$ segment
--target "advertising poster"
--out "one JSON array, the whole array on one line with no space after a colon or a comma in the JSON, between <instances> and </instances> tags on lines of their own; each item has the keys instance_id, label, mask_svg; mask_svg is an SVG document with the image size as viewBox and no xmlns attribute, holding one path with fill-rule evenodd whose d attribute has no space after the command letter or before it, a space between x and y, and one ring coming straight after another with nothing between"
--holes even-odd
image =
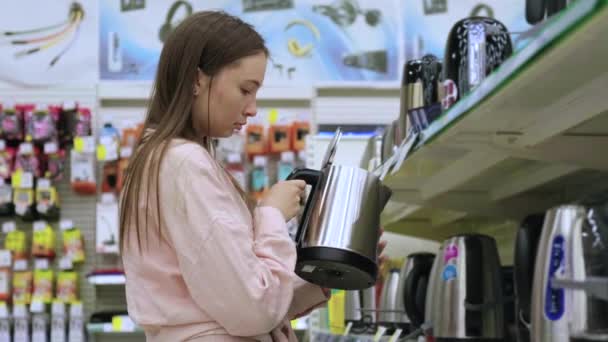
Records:
<instances>
[{"instance_id":1,"label":"advertising poster","mask_svg":"<svg viewBox=\"0 0 608 342\"><path fill-rule=\"evenodd\" d=\"M97 64L98 60L97 56L98 6L97 1L91 0L74 1L70 0L38 1L32 0L6 1L0 12L0 82L18 86L69 85L79 84L92 85L98 80Z\"/></svg>"},{"instance_id":2,"label":"advertising poster","mask_svg":"<svg viewBox=\"0 0 608 342\"><path fill-rule=\"evenodd\" d=\"M429 53L443 59L447 37L453 25L460 20L472 16L483 16L495 18L504 24L510 33L515 49L521 48L524 43L525 32L532 27L525 20L525 1L518 2L498 0L408 0L403 2L402 10L404 14L405 43L405 60L419 58Z\"/></svg>"},{"instance_id":3,"label":"advertising poster","mask_svg":"<svg viewBox=\"0 0 608 342\"><path fill-rule=\"evenodd\" d=\"M183 18L194 11L209 9L222 10L239 17L251 24L262 34L271 53L265 83L274 85L323 83L332 84L398 81L403 31L399 1L343 0L199 0L190 2L182 1L165 1L145 2L131 1L129 7L118 1L101 1L100 6L100 75L102 80L153 80L155 70L162 47L162 36Z\"/></svg>"}]
</instances>

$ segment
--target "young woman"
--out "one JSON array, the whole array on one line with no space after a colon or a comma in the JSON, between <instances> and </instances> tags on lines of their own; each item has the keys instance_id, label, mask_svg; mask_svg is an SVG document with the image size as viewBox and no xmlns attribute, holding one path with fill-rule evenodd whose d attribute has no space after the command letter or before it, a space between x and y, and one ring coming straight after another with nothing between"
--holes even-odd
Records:
<instances>
[{"instance_id":1,"label":"young woman","mask_svg":"<svg viewBox=\"0 0 608 342\"><path fill-rule=\"evenodd\" d=\"M327 301L328 291L306 282L295 275L296 249L287 232L286 222L297 214L305 184L301 181L286 181L275 184L257 207L214 158L210 138L227 137L246 125L248 117L256 116L256 94L263 82L268 55L263 39L251 26L228 14L208 11L196 13L182 22L167 38L161 54L143 136L130 162L121 199L120 219L122 256L127 279L126 288L129 315L145 330L147 339L152 342L199 341L296 341L288 321Z\"/></svg>"}]
</instances>

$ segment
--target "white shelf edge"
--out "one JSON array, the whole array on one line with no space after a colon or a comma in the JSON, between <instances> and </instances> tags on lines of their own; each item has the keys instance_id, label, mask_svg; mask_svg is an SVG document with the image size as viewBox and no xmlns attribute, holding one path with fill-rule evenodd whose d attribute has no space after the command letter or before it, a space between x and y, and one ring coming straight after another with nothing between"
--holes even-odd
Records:
<instances>
[{"instance_id":1,"label":"white shelf edge","mask_svg":"<svg viewBox=\"0 0 608 342\"><path fill-rule=\"evenodd\" d=\"M126 283L126 277L123 275L92 275L87 277L89 283L96 285L122 285Z\"/></svg>"}]
</instances>

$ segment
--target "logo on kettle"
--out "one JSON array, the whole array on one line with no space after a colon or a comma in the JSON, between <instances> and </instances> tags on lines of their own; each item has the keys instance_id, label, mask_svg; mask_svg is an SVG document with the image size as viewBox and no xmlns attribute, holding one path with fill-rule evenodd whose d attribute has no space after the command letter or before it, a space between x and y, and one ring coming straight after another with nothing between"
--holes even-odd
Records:
<instances>
[{"instance_id":1,"label":"logo on kettle","mask_svg":"<svg viewBox=\"0 0 608 342\"><path fill-rule=\"evenodd\" d=\"M444 255L444 263L448 263L450 260L455 259L457 258L459 253L458 248L455 244L450 244L452 245L447 246Z\"/></svg>"},{"instance_id":2,"label":"logo on kettle","mask_svg":"<svg viewBox=\"0 0 608 342\"><path fill-rule=\"evenodd\" d=\"M545 298L545 314L549 320L554 321L561 319L565 311L565 294L563 288L554 288L551 279L555 277L555 275L563 271L563 264L565 257L565 241L563 236L557 235L553 240L550 259L549 270L549 280L547 283Z\"/></svg>"}]
</instances>

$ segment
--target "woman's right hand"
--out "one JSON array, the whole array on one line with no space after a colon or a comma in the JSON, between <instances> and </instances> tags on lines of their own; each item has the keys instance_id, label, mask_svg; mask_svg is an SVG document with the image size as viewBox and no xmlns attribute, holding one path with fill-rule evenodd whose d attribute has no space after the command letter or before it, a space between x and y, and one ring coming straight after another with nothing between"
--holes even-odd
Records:
<instances>
[{"instance_id":1,"label":"woman's right hand","mask_svg":"<svg viewBox=\"0 0 608 342\"><path fill-rule=\"evenodd\" d=\"M305 189L306 183L301 180L291 180L287 181L283 181L279 182L270 188L269 192L263 197L260 203L261 206L267 206L276 208L282 213L286 221L289 221L299 213L301 198Z\"/></svg>"}]
</instances>

